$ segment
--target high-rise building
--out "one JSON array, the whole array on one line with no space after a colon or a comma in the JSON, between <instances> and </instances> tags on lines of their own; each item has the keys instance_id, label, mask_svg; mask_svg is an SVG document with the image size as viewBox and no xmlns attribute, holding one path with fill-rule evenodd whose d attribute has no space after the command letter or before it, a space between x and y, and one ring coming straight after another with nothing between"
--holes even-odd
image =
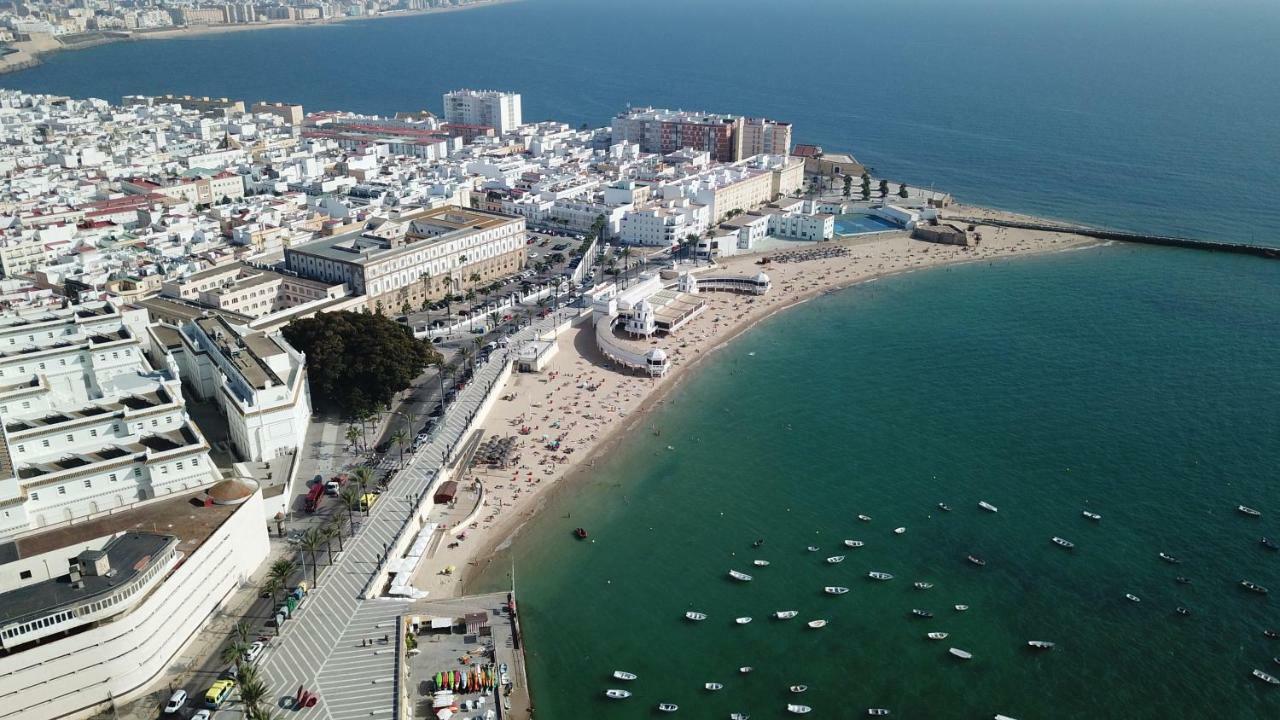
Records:
<instances>
[{"instance_id":1,"label":"high-rise building","mask_svg":"<svg viewBox=\"0 0 1280 720\"><path fill-rule=\"evenodd\" d=\"M685 148L708 152L713 160L720 162L733 162L760 154L788 154L791 143L791 124L763 118L747 118L740 116L649 108L631 108L615 117L612 126L612 143L635 142L643 152L669 154Z\"/></svg>"},{"instance_id":2,"label":"high-rise building","mask_svg":"<svg viewBox=\"0 0 1280 720\"><path fill-rule=\"evenodd\" d=\"M492 127L500 133L510 132L522 124L521 96L517 93L486 90L482 91L463 89L443 94L445 121L450 124L483 126Z\"/></svg>"}]
</instances>

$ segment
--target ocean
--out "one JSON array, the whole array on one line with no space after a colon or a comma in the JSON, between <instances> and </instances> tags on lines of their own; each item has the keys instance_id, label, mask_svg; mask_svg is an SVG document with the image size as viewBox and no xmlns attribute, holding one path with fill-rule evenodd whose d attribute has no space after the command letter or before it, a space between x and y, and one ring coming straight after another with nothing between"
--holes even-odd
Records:
<instances>
[{"instance_id":1,"label":"ocean","mask_svg":"<svg viewBox=\"0 0 1280 720\"><path fill-rule=\"evenodd\" d=\"M1275 469L1280 462L1280 264L1265 259L1114 244L1046 256L922 271L862 285L812 301L743 335L685 378L670 400L584 480L560 491L475 586L503 589L514 561L538 718L650 717L657 701L677 702L685 717L780 717L797 698L820 717L851 717L882 706L905 718L1268 718L1280 715L1280 696L1249 676L1254 667L1280 674L1280 645L1261 632L1280 625L1269 600L1240 590L1242 578L1280 589L1280 557L1259 546L1260 535L1280 535ZM1279 245L1280 3L1171 0L902 0L898 2L722 0L529 0L453 14L110 45L53 56L40 67L0 78L4 87L117 100L123 94L168 92L301 102L308 108L380 112L439 108L441 92L461 86L507 88L523 93L525 117L600 125L629 104L739 112L793 121L796 140L852 153L886 178L949 190L964 201L1111 227ZM613 704L602 699L613 669L636 671L635 698ZM747 585L726 579L731 567L756 575ZM1053 651L1030 653L1031 638L1057 642ZM1238 503L1263 510L1260 521L1234 512ZM884 584L865 579L873 568L897 576ZM953 645L974 653L966 664L946 654ZM801 611L792 622L768 619L782 608ZM697 625L681 619L692 608L711 616ZM839 598L820 592L829 583L852 588ZM1054 535L1076 542L1070 553L1050 543ZM569 536L577 525L591 530L588 543ZM831 625L808 631L802 621L820 617ZM995 515L976 509L980 498L1000 507ZM795 682L811 688L799 699L786 691ZM912 608L933 611L930 621L910 618ZM965 562L971 552L988 560L982 569Z\"/></svg>"}]
</instances>

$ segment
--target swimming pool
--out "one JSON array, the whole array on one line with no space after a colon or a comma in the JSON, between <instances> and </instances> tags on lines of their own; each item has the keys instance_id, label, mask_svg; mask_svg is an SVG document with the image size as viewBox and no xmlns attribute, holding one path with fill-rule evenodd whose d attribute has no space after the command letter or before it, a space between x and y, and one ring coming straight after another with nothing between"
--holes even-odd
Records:
<instances>
[{"instance_id":1,"label":"swimming pool","mask_svg":"<svg viewBox=\"0 0 1280 720\"><path fill-rule=\"evenodd\" d=\"M853 235L888 231L901 229L900 227L890 222L865 213L854 213L837 216L835 220L835 234L840 235Z\"/></svg>"}]
</instances>

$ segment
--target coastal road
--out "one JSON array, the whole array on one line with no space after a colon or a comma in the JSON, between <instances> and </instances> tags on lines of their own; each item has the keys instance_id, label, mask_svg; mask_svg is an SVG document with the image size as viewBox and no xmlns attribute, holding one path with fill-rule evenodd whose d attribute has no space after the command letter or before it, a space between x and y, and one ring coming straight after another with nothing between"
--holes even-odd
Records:
<instances>
[{"instance_id":1,"label":"coastal road","mask_svg":"<svg viewBox=\"0 0 1280 720\"><path fill-rule=\"evenodd\" d=\"M511 348L495 353L493 360L483 365L451 406L432 441L415 452L372 508L368 517L357 520L357 531L331 566L321 568L318 584L307 596L298 613L283 625L280 637L273 640L259 662L260 671L270 690L268 697L286 707L300 686L319 696L316 706L290 714L300 720L326 719L343 720L396 717L398 686L396 675L397 640L396 619L408 606L408 600L362 598L368 584L377 573L384 555L415 511L418 499L432 483L444 454L462 446L463 433L505 366L520 346L572 315L562 309L511 336Z\"/></svg>"}]
</instances>

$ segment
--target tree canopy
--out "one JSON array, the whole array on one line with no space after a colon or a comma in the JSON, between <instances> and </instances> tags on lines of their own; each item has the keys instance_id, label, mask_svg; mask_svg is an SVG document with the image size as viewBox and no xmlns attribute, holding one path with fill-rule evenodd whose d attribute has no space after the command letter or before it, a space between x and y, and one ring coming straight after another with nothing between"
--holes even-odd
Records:
<instances>
[{"instance_id":1,"label":"tree canopy","mask_svg":"<svg viewBox=\"0 0 1280 720\"><path fill-rule=\"evenodd\" d=\"M404 389L429 365L438 361L439 356L426 341L415 339L409 329L381 315L350 312L335 312L293 321L283 329L283 335L296 348L305 354L313 401L317 409L347 417L361 417L389 405L394 393Z\"/></svg>"}]
</instances>

